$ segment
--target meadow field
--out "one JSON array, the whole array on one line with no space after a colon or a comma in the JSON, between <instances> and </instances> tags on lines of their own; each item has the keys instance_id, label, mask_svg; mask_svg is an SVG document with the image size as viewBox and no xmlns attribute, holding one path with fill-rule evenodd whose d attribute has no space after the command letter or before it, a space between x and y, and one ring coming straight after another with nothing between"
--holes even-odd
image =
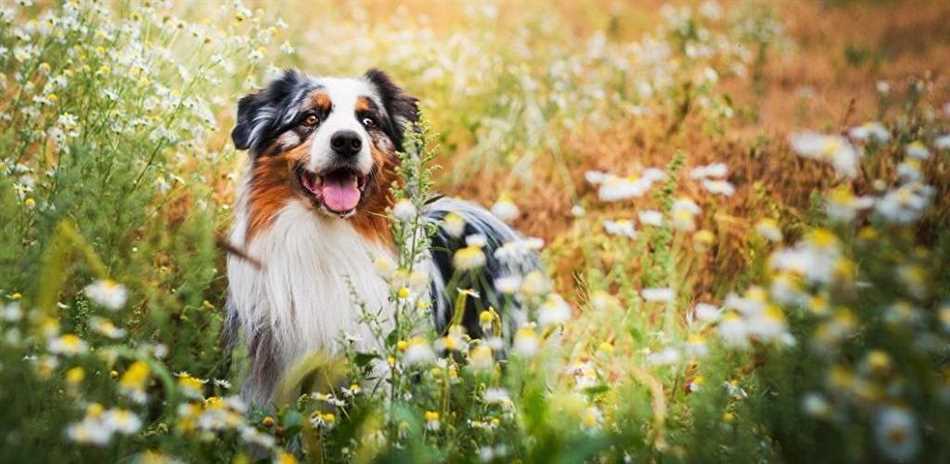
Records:
<instances>
[{"instance_id":1,"label":"meadow field","mask_svg":"<svg viewBox=\"0 0 950 464\"><path fill-rule=\"evenodd\" d=\"M0 0L0 462L950 462L950 24L950 3L926 0L464 1L302 0L224 2ZM248 360L221 342L227 284L223 239L232 220L236 184L249 157L230 142L238 100L289 67L315 75L358 75L378 67L421 102L426 129L407 143L394 193L411 207L390 218L400 259L376 264L392 287L390 301L401 322L390 332L366 315L384 349L357 353L342 338L339 354L314 353L287 374L273 407L251 406L239 396ZM477 201L527 237L505 245L506 254L539 249L545 269L499 282L507 300L528 307L530 319L509 331L502 307L478 314L483 331L508 341L469 338L458 326L437 333L425 304L427 279L411 269L425 253L424 226L415 212L436 193ZM388 366L388 378L377 388L365 387L375 362Z\"/></svg>"}]
</instances>

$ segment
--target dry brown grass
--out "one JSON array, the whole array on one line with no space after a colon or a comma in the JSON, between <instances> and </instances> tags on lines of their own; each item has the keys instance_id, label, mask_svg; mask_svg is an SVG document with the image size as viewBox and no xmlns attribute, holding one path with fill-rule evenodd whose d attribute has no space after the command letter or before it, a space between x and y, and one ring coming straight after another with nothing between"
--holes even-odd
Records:
<instances>
[{"instance_id":1,"label":"dry brown grass","mask_svg":"<svg viewBox=\"0 0 950 464\"><path fill-rule=\"evenodd\" d=\"M950 81L944 73L950 63L950 3L923 1L889 2L853 2L843 6L825 6L819 1L789 1L776 8L795 47L788 52L772 50L759 91L746 80L723 83L739 107L751 110L752 117L740 117L720 137L705 134L697 118L688 118L679 131L669 137L665 132L666 124L646 123L632 118L607 130L584 129L563 135L561 158L549 153L537 163L533 182L518 184L514 193L523 213L516 226L527 233L558 244L551 263L562 291L575 284L574 270L583 268L582 241L589 230L579 230L569 212L573 203L596 204L596 192L582 180L585 170L600 169L618 173L634 173L646 166L664 166L678 149L687 153L687 167L723 160L728 164L738 193L729 199L715 198L693 187L681 193L698 201L705 211L700 227L716 233L715 248L700 256L695 266L697 295L713 291L715 282L732 281L745 270L757 251L749 247L752 225L764 216L779 218L793 238L812 204L812 195L837 181L831 168L798 158L789 152L785 140L791 131L809 128L841 132L850 126L888 116L879 114L876 81L890 81L894 93L904 90L912 80L924 77L932 83L924 99L938 108L950 98ZM509 172L496 168L460 184L444 187L454 194L490 204L498 197L500 185L508 185ZM937 181L939 205L931 227L947 224L948 162L936 158L925 166ZM623 20L625 35L634 37L649 28L644 19L657 9L648 10L632 21ZM863 62L847 61L847 53L868 54ZM632 202L635 208L654 206L650 198ZM600 208L598 215L624 212L619 208ZM892 170L895 163L884 161ZM866 192L870 186L858 184Z\"/></svg>"}]
</instances>

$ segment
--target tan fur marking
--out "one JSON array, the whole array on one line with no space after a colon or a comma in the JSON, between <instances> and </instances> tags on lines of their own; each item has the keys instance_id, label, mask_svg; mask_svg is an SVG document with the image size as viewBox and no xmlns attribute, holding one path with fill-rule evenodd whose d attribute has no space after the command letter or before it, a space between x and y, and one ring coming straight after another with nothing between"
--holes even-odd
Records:
<instances>
[{"instance_id":1,"label":"tan fur marking","mask_svg":"<svg viewBox=\"0 0 950 464\"><path fill-rule=\"evenodd\" d=\"M246 233L246 241L250 242L256 234L267 228L282 208L297 194L294 190L294 185L296 181L293 170L294 164L308 154L310 143L304 143L286 152L267 156L259 156L253 163L249 200L249 214L248 229Z\"/></svg>"}]
</instances>

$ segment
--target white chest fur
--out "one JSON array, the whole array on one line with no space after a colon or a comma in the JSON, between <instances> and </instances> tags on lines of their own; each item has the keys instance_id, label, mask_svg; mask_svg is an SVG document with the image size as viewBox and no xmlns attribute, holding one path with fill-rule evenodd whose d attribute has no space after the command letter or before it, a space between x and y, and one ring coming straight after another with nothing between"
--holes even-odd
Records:
<instances>
[{"instance_id":1,"label":"white chest fur","mask_svg":"<svg viewBox=\"0 0 950 464\"><path fill-rule=\"evenodd\" d=\"M362 236L347 221L320 216L293 200L279 212L270 226L253 238L247 247L247 253L261 262L260 268L233 255L228 260L228 275L232 302L239 315L244 333L249 335L268 329L273 336L274 350L278 362L283 369L300 356L318 349L333 352L339 349L341 336L345 334L355 338L358 349L378 348L368 326L360 321L361 311L357 302L362 302L366 309L374 313L387 308L388 286L378 275L373 266L374 259L383 254L391 256L391 250ZM247 216L239 212L231 239L233 243L243 243Z\"/></svg>"}]
</instances>

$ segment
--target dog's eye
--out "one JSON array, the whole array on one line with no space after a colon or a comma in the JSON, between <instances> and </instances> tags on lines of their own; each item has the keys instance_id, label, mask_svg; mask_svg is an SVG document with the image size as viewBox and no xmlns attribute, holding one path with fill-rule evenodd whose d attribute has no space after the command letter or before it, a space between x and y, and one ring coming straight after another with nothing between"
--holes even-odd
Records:
<instances>
[{"instance_id":1,"label":"dog's eye","mask_svg":"<svg viewBox=\"0 0 950 464\"><path fill-rule=\"evenodd\" d=\"M302 122L302 125L306 126L311 127L315 126L319 121L319 119L316 115L312 114L311 114L307 116L306 116Z\"/></svg>"},{"instance_id":2,"label":"dog's eye","mask_svg":"<svg viewBox=\"0 0 950 464\"><path fill-rule=\"evenodd\" d=\"M362 120L362 124L367 128L375 126L375 122L372 118L368 117L364 117Z\"/></svg>"}]
</instances>

